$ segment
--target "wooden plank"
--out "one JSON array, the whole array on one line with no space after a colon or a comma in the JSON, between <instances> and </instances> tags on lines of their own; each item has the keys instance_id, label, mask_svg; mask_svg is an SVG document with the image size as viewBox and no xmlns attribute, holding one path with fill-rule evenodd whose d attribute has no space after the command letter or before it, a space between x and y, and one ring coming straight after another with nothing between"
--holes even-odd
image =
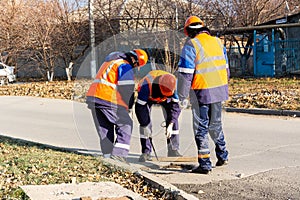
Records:
<instances>
[{"instance_id":1,"label":"wooden plank","mask_svg":"<svg viewBox=\"0 0 300 200\"><path fill-rule=\"evenodd\" d=\"M198 161L197 157L158 157L158 161L155 157L151 157L153 158L153 161L168 162L196 162Z\"/></svg>"}]
</instances>

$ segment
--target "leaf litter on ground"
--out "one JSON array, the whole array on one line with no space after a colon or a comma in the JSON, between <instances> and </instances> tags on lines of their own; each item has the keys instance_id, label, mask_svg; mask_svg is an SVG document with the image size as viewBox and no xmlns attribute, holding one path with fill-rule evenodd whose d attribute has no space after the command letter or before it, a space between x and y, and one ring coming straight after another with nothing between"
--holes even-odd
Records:
<instances>
[{"instance_id":1,"label":"leaf litter on ground","mask_svg":"<svg viewBox=\"0 0 300 200\"><path fill-rule=\"evenodd\" d=\"M0 137L0 195L2 199L26 199L26 196L19 186L31 184L33 185L44 184L71 183L75 178L77 182L94 181L112 181L116 182L148 199L168 199L166 193L150 186L143 179L121 169L116 169L101 162L101 158L92 156L78 154L50 149L43 146L17 140L13 140L5 137ZM224 106L236 108L260 108L285 110L300 110L300 80L296 78L251 78L247 79L237 78L231 78L229 85L229 99ZM49 82L45 81L33 82L26 82L22 84L12 84L0 87L0 95L25 96L30 96L46 98L54 98L72 100L83 102L85 101L85 94L92 80L84 79L80 79L73 81L57 81Z\"/></svg>"},{"instance_id":2,"label":"leaf litter on ground","mask_svg":"<svg viewBox=\"0 0 300 200\"><path fill-rule=\"evenodd\" d=\"M166 192L153 187L143 180L143 177L139 177L121 168L103 162L101 157L96 156L79 154L61 150L51 149L41 144L37 144L21 140L13 139L4 136L0 136L0 195L1 199L29 199L19 186L25 185L46 185L51 184L72 183L75 179L77 183L86 182L112 181L117 183L128 189L133 191L148 199L168 199Z\"/></svg>"}]
</instances>

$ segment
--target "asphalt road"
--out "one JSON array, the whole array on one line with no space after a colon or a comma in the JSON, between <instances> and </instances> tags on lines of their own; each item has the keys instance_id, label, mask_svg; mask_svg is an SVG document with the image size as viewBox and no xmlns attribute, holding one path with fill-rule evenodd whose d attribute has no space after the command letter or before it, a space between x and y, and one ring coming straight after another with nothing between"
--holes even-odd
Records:
<instances>
[{"instance_id":1,"label":"asphalt road","mask_svg":"<svg viewBox=\"0 0 300 200\"><path fill-rule=\"evenodd\" d=\"M142 168L163 180L176 185L180 184L187 190L187 186L181 184L194 185L196 186L188 192L195 193L200 186L212 184L212 188L216 188L222 182L225 188L226 182L243 181L256 177L258 181L262 181L262 174L269 178L267 183L273 185L272 180L284 183L288 182L300 185L298 180L293 182L296 176L299 181L300 152L300 118L254 115L223 112L223 120L226 140L229 152L229 165L219 168L214 168L210 175L193 174L184 172L180 169L161 169L171 163L165 162L138 163L137 160L140 154L138 127L135 116L133 116L135 123L131 142L131 146L129 160L132 165ZM0 124L0 134L46 144L58 147L77 149L93 153L101 153L100 150L98 137L94 127L90 113L85 104L65 100L37 98L31 97L19 97L1 96ZM187 157L196 157L196 149L193 136L191 120L192 118L190 110L183 110L180 120L180 152ZM163 121L160 107L155 107L152 114L154 129L154 134L153 141L159 157L165 157L167 151L165 138L163 129L160 125ZM234 191L240 187L242 183L230 185L228 189ZM213 144L211 142L212 162L216 161ZM298 189L298 194L298 199L300 199L300 194ZM266 182L262 182L261 186L266 184Z\"/></svg>"}]
</instances>

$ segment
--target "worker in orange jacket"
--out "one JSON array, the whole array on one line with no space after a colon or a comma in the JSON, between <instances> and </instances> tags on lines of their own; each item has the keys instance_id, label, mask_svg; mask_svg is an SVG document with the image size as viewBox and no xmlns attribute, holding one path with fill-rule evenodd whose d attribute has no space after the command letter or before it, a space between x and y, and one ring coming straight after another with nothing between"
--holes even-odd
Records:
<instances>
[{"instance_id":1,"label":"worker in orange jacket","mask_svg":"<svg viewBox=\"0 0 300 200\"><path fill-rule=\"evenodd\" d=\"M142 148L142 153L138 161L143 162L152 160L151 155L152 148L151 144L152 134L151 111L152 105L157 104L161 105L164 109L164 115L166 122L166 128L165 133L167 137L168 157L179 157L183 156L179 152L179 130L178 117L180 114L181 110L178 103L179 102L177 92L176 90L177 86L177 80L175 76L168 72L161 70L153 70L148 73L139 83L138 88L138 96L136 101L135 106L136 115L140 125L140 140Z\"/></svg>"},{"instance_id":2,"label":"worker in orange jacket","mask_svg":"<svg viewBox=\"0 0 300 200\"><path fill-rule=\"evenodd\" d=\"M141 49L135 49L127 53L119 52L113 52L106 57L97 74L86 95L87 96L86 101L91 110L94 121L100 140L101 149L104 157L108 157L125 162L129 152L133 123L128 111L131 109L134 103L134 89L135 85L133 68L142 67L147 63L148 59L147 53Z\"/></svg>"}]
</instances>

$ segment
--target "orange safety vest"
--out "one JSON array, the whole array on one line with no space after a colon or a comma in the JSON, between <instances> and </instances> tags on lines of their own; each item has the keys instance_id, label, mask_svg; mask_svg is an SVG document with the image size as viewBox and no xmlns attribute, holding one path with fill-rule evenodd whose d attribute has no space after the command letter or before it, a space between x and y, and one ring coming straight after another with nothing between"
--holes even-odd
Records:
<instances>
[{"instance_id":1,"label":"orange safety vest","mask_svg":"<svg viewBox=\"0 0 300 200\"><path fill-rule=\"evenodd\" d=\"M196 90L201 89L208 89L223 86L228 84L228 77L226 67L226 59L223 50L223 46L220 39L206 34L198 34L195 38L191 39L191 41L196 51L195 68L194 76L191 87Z\"/></svg>"},{"instance_id":2,"label":"orange safety vest","mask_svg":"<svg viewBox=\"0 0 300 200\"><path fill-rule=\"evenodd\" d=\"M128 62L122 59L117 59L119 60L113 60L108 62L104 62L100 68L97 74L86 95L87 96L97 97L97 98L108 101L112 103L120 105L125 107L128 108L128 106L123 100L120 94L117 90L118 76L118 67L122 64L128 64Z\"/></svg>"},{"instance_id":3,"label":"orange safety vest","mask_svg":"<svg viewBox=\"0 0 300 200\"><path fill-rule=\"evenodd\" d=\"M161 97L155 98L153 98L152 95L152 86L153 80L157 77L165 74L169 74L168 72L161 70L152 70L154 71L150 71L139 83L138 88L138 92L139 92L141 88L144 81L147 81L149 88L150 93L149 98L149 100L159 103L163 102L167 100L167 97L159 98Z\"/></svg>"}]
</instances>

